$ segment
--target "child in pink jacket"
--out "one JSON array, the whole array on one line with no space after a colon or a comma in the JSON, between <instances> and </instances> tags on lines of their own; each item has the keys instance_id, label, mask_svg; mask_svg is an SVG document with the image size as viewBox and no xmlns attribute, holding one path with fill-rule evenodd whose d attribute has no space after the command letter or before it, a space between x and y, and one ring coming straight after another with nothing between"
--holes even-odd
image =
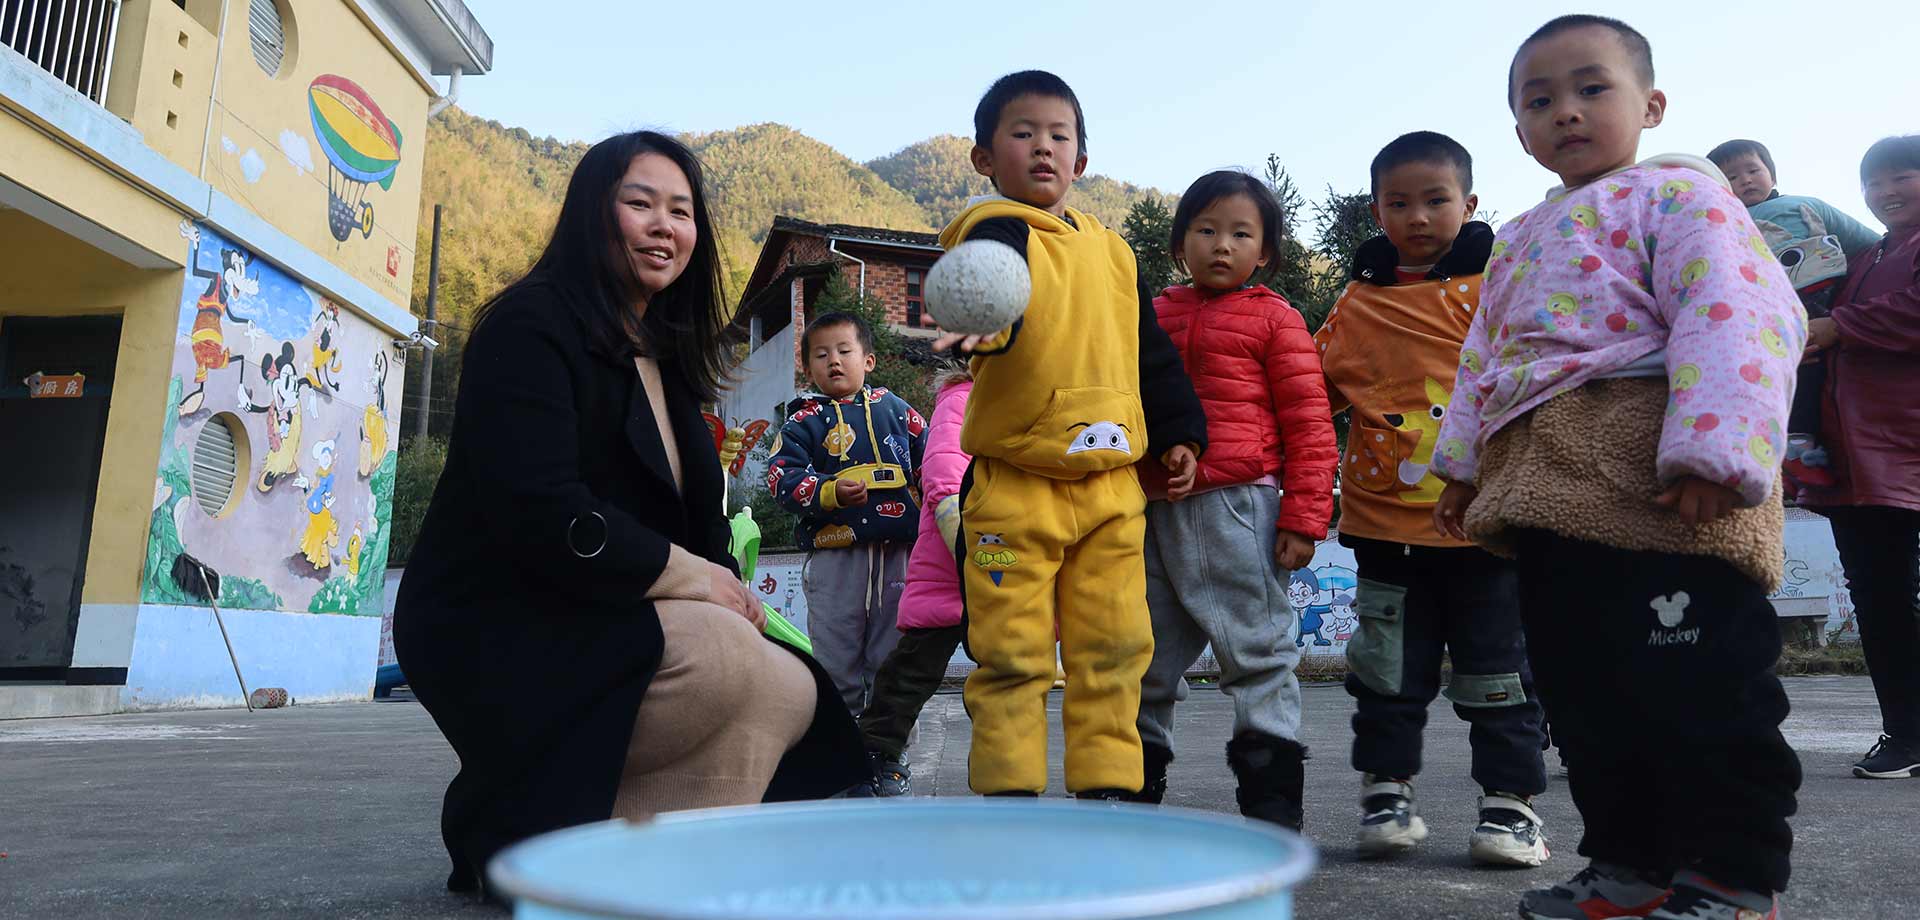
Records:
<instances>
[{"instance_id":1,"label":"child in pink jacket","mask_svg":"<svg viewBox=\"0 0 1920 920\"><path fill-rule=\"evenodd\" d=\"M1570 790L1585 823L1578 851L1592 862L1567 882L1526 894L1521 917L1773 918L1788 877L1800 763L1780 730L1789 701L1773 668L1782 643L1769 595L1783 570L1780 458L1808 321L1793 285L1716 166L1694 157L1639 157L1641 132L1660 124L1666 109L1645 36L1619 20L1573 14L1551 21L1523 42L1511 66L1508 98L1524 149L1561 180L1544 201L1499 228L1438 436L1432 471L1447 482L1435 510L1438 529L1516 559L1526 647L1536 686L1570 767ZM1400 629L1396 600L1362 579L1355 606L1361 617ZM1485 701L1528 690L1516 682Z\"/></svg>"},{"instance_id":2,"label":"child in pink jacket","mask_svg":"<svg viewBox=\"0 0 1920 920\"><path fill-rule=\"evenodd\" d=\"M910 772L904 752L908 737L922 708L939 687L951 658L966 636L955 545L959 523L958 490L972 458L960 449L961 427L973 383L965 365L955 365L937 375L934 382L937 395L921 470L922 512L918 536L910 555L896 623L903 634L876 674L871 700L858 721L876 774L871 794L894 797L910 793Z\"/></svg>"}]
</instances>

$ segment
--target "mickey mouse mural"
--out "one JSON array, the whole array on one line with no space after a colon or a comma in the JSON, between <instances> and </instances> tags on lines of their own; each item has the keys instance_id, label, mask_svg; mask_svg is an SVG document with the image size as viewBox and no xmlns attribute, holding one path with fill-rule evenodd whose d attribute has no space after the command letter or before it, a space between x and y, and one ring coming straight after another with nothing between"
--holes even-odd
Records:
<instances>
[{"instance_id":1,"label":"mickey mouse mural","mask_svg":"<svg viewBox=\"0 0 1920 920\"><path fill-rule=\"evenodd\" d=\"M186 553L221 575L218 601L225 608L372 615L381 613L396 463L395 444L389 430L390 407L398 405L403 366L392 348L393 333L309 288L204 225L182 224L192 264L181 293L171 383L142 594L147 603L204 606L204 599L187 595L167 577L174 560ZM234 374L222 385L205 385L222 373Z\"/></svg>"}]
</instances>

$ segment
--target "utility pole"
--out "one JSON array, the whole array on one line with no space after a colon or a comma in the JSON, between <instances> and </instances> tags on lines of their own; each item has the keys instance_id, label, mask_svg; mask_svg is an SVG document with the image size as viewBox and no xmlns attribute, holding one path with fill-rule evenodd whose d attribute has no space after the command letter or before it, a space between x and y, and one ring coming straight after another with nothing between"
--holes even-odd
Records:
<instances>
[{"instance_id":1,"label":"utility pole","mask_svg":"<svg viewBox=\"0 0 1920 920\"><path fill-rule=\"evenodd\" d=\"M437 292L439 275L442 205L436 204L434 208L432 237L425 318L422 333L432 337L436 324ZM419 409L416 426L416 438L427 437L431 411L432 381L434 348L425 347Z\"/></svg>"}]
</instances>

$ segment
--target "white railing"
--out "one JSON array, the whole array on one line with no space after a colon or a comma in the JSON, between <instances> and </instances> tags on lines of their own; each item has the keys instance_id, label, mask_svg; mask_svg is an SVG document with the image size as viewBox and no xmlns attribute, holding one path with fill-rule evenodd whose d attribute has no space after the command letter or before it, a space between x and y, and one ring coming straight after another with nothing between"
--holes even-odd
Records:
<instances>
[{"instance_id":1,"label":"white railing","mask_svg":"<svg viewBox=\"0 0 1920 920\"><path fill-rule=\"evenodd\" d=\"M105 103L121 0L0 0L0 41L95 103Z\"/></svg>"}]
</instances>

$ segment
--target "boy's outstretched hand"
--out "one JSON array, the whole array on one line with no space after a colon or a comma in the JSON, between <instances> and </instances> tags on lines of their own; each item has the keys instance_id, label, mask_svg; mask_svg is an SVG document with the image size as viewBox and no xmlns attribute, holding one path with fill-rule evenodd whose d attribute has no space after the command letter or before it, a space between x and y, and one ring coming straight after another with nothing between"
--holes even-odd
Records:
<instances>
[{"instance_id":1,"label":"boy's outstretched hand","mask_svg":"<svg viewBox=\"0 0 1920 920\"><path fill-rule=\"evenodd\" d=\"M1477 487L1459 482L1448 482L1437 502L1434 513L1434 524L1441 534L1457 540L1465 541L1469 540L1464 527L1464 515L1478 495Z\"/></svg>"},{"instance_id":2,"label":"boy's outstretched hand","mask_svg":"<svg viewBox=\"0 0 1920 920\"><path fill-rule=\"evenodd\" d=\"M983 342L998 338L1008 331L1004 329L990 335L951 333L944 333L933 341L931 348L936 354L957 347L962 354L970 354Z\"/></svg>"},{"instance_id":3,"label":"boy's outstretched hand","mask_svg":"<svg viewBox=\"0 0 1920 920\"><path fill-rule=\"evenodd\" d=\"M1657 505L1678 512L1683 523L1693 527L1710 524L1730 513L1737 503L1739 496L1735 490L1694 476L1687 476L1676 482L1654 500Z\"/></svg>"},{"instance_id":4,"label":"boy's outstretched hand","mask_svg":"<svg viewBox=\"0 0 1920 920\"><path fill-rule=\"evenodd\" d=\"M1275 559L1281 569L1290 572L1306 567L1312 560L1315 547L1314 541L1301 534L1281 529L1277 534L1275 546Z\"/></svg>"},{"instance_id":5,"label":"boy's outstretched hand","mask_svg":"<svg viewBox=\"0 0 1920 920\"><path fill-rule=\"evenodd\" d=\"M1181 444L1171 449L1162 457L1162 463L1172 474L1168 482L1168 498L1172 501L1182 500L1192 491L1197 473L1197 455L1190 445Z\"/></svg>"}]
</instances>

